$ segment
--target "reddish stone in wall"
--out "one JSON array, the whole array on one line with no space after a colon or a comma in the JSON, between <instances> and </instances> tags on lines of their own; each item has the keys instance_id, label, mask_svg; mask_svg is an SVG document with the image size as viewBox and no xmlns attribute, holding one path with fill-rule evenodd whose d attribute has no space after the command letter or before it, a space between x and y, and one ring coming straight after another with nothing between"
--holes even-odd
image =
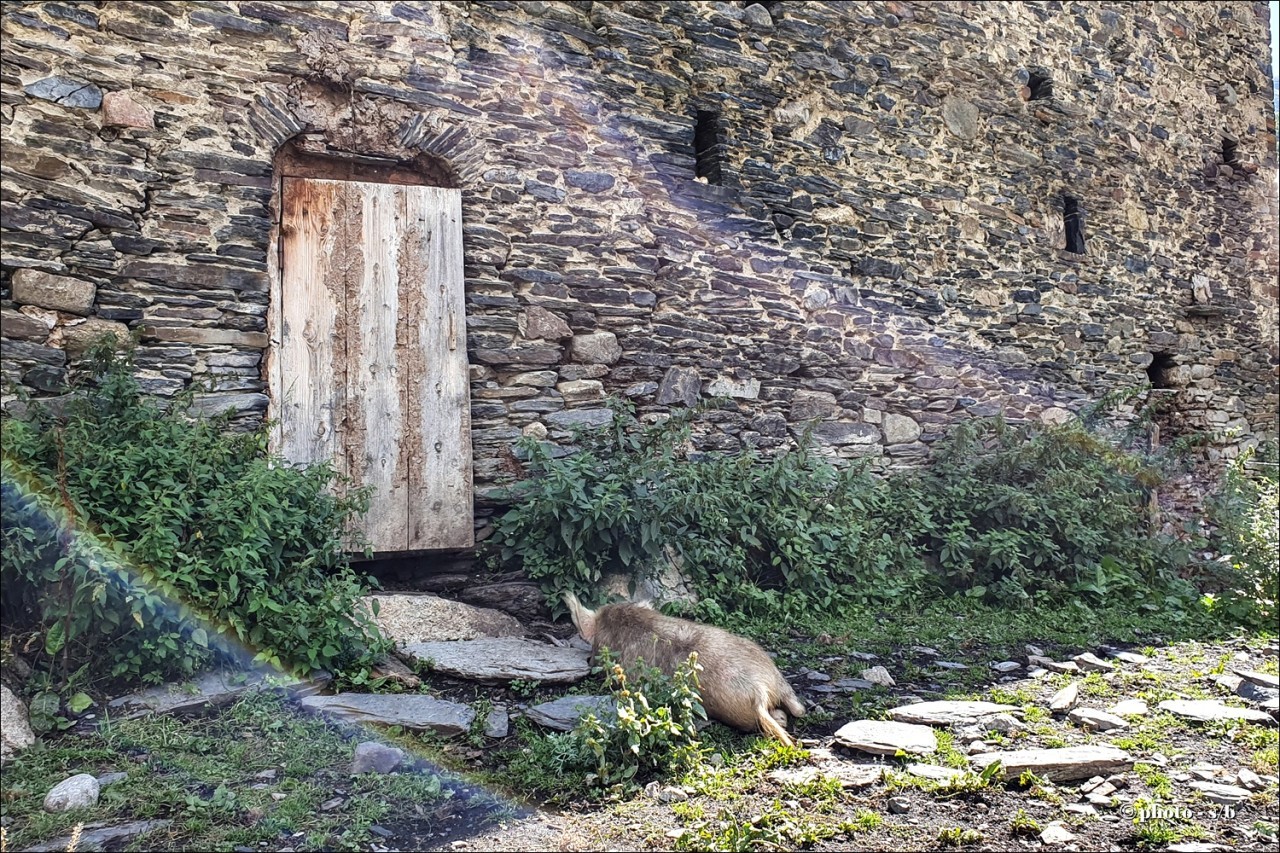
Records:
<instances>
[{"instance_id":1,"label":"reddish stone in wall","mask_svg":"<svg viewBox=\"0 0 1280 853\"><path fill-rule=\"evenodd\" d=\"M102 102L103 125L147 129L154 129L154 115L152 110L134 101L129 91L105 92Z\"/></svg>"}]
</instances>

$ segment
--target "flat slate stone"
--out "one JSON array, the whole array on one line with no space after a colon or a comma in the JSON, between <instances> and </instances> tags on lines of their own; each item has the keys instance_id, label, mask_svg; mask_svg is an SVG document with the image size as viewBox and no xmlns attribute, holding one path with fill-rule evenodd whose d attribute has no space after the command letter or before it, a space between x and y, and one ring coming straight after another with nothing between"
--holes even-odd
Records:
<instances>
[{"instance_id":1,"label":"flat slate stone","mask_svg":"<svg viewBox=\"0 0 1280 853\"><path fill-rule=\"evenodd\" d=\"M78 850L91 850L104 849L109 843L114 847L119 847L130 840L146 833L167 828L171 824L171 820L143 820L124 824L108 826L100 822L84 824L77 847ZM24 848L31 853L49 853L70 849L71 835L66 835L50 841Z\"/></svg>"},{"instance_id":2,"label":"flat slate stone","mask_svg":"<svg viewBox=\"0 0 1280 853\"><path fill-rule=\"evenodd\" d=\"M1066 844L1074 840L1076 836L1068 830L1064 824L1060 821L1054 821L1047 825L1040 834L1040 838L1043 843L1052 846L1058 846Z\"/></svg>"},{"instance_id":3,"label":"flat slate stone","mask_svg":"<svg viewBox=\"0 0 1280 853\"><path fill-rule=\"evenodd\" d=\"M300 702L304 708L325 713L347 721L401 726L408 729L433 731L445 735L454 735L468 731L476 714L469 706L417 694L375 694L345 693L339 695L306 697Z\"/></svg>"},{"instance_id":4,"label":"flat slate stone","mask_svg":"<svg viewBox=\"0 0 1280 853\"><path fill-rule=\"evenodd\" d=\"M1241 680L1240 684L1236 687L1235 692L1238 696L1256 704L1265 709L1273 711L1280 710L1280 690L1260 686L1247 680Z\"/></svg>"},{"instance_id":5,"label":"flat slate stone","mask_svg":"<svg viewBox=\"0 0 1280 853\"><path fill-rule=\"evenodd\" d=\"M893 720L904 723L946 726L959 723L968 723L990 715L1018 711L1018 707L988 702L970 701L933 701L902 706L889 710L889 715Z\"/></svg>"},{"instance_id":6,"label":"flat slate stone","mask_svg":"<svg viewBox=\"0 0 1280 853\"><path fill-rule=\"evenodd\" d=\"M1051 698L1049 707L1052 713L1060 713L1069 711L1074 707L1078 700L1079 690L1079 682L1072 682L1060 690Z\"/></svg>"},{"instance_id":7,"label":"flat slate stone","mask_svg":"<svg viewBox=\"0 0 1280 853\"><path fill-rule=\"evenodd\" d=\"M358 744L355 749L350 769L351 776L369 772L384 774L390 773L408 759L408 755L404 750L374 741L368 741Z\"/></svg>"},{"instance_id":8,"label":"flat slate stone","mask_svg":"<svg viewBox=\"0 0 1280 853\"><path fill-rule=\"evenodd\" d=\"M1120 716L1143 716L1149 713L1149 709L1147 703L1139 699L1131 699L1118 702L1107 710L1111 713Z\"/></svg>"},{"instance_id":9,"label":"flat slate stone","mask_svg":"<svg viewBox=\"0 0 1280 853\"><path fill-rule=\"evenodd\" d=\"M1109 650L1108 655L1113 658L1128 663L1139 665L1145 664L1149 662L1149 657L1139 653L1122 650Z\"/></svg>"},{"instance_id":10,"label":"flat slate stone","mask_svg":"<svg viewBox=\"0 0 1280 853\"><path fill-rule=\"evenodd\" d=\"M869 720L859 720L848 723L834 734L835 741L843 746L872 754L894 756L900 751L909 754L933 754L937 748L937 738L932 729L927 726L900 722Z\"/></svg>"},{"instance_id":11,"label":"flat slate stone","mask_svg":"<svg viewBox=\"0 0 1280 853\"><path fill-rule=\"evenodd\" d=\"M492 738L504 738L509 734L510 720L509 714L505 706L495 706L489 712L485 721L485 736Z\"/></svg>"},{"instance_id":12,"label":"flat slate stone","mask_svg":"<svg viewBox=\"0 0 1280 853\"><path fill-rule=\"evenodd\" d=\"M1127 728L1127 722L1118 716L1098 709L1088 708L1078 708L1071 711L1068 716L1071 721L1085 728L1100 731Z\"/></svg>"},{"instance_id":13,"label":"flat slate stone","mask_svg":"<svg viewBox=\"0 0 1280 853\"><path fill-rule=\"evenodd\" d=\"M1075 656L1072 660L1085 671L1098 671L1103 672L1115 670L1115 665L1102 660L1095 655L1087 652Z\"/></svg>"},{"instance_id":14,"label":"flat slate stone","mask_svg":"<svg viewBox=\"0 0 1280 853\"><path fill-rule=\"evenodd\" d=\"M72 107L95 110L102 104L102 92L100 88L87 81L59 75L45 78L25 86L23 90L27 95Z\"/></svg>"},{"instance_id":15,"label":"flat slate stone","mask_svg":"<svg viewBox=\"0 0 1280 853\"><path fill-rule=\"evenodd\" d=\"M795 768L783 768L769 772L769 779L780 784L807 785L821 778L833 779L839 782L843 788L861 788L874 784L882 779L883 769L878 766L861 765L839 762L823 764L817 767L810 766Z\"/></svg>"},{"instance_id":16,"label":"flat slate stone","mask_svg":"<svg viewBox=\"0 0 1280 853\"><path fill-rule=\"evenodd\" d=\"M1268 713L1253 709L1231 707L1214 700L1167 700L1159 703L1158 709L1183 717L1203 722L1222 720L1238 720L1268 724L1275 724L1275 720Z\"/></svg>"},{"instance_id":17,"label":"flat slate stone","mask_svg":"<svg viewBox=\"0 0 1280 853\"><path fill-rule=\"evenodd\" d=\"M906 771L911 775L942 782L947 782L964 775L964 771L955 768L926 764L916 763L907 766Z\"/></svg>"},{"instance_id":18,"label":"flat slate stone","mask_svg":"<svg viewBox=\"0 0 1280 853\"><path fill-rule=\"evenodd\" d=\"M949 130L955 135L963 139L973 139L979 133L979 112L976 106L970 102L961 98L950 95L943 100L942 109L943 120Z\"/></svg>"},{"instance_id":19,"label":"flat slate stone","mask_svg":"<svg viewBox=\"0 0 1280 853\"><path fill-rule=\"evenodd\" d=\"M516 679L549 683L574 683L590 674L589 652L575 648L560 647L525 639L508 637L504 638L484 638L466 641L417 643L405 645L403 653L421 663L430 663L435 672L470 680L491 683Z\"/></svg>"},{"instance_id":20,"label":"flat slate stone","mask_svg":"<svg viewBox=\"0 0 1280 853\"><path fill-rule=\"evenodd\" d=\"M575 727L580 719L589 713L593 713L598 717L613 716L615 712L613 698L606 696L590 696L578 695L564 697L529 708L526 712L527 717L540 725L558 731L570 731Z\"/></svg>"},{"instance_id":21,"label":"flat slate stone","mask_svg":"<svg viewBox=\"0 0 1280 853\"><path fill-rule=\"evenodd\" d=\"M222 672L209 672L201 675L188 682L165 684L111 700L107 707L142 714L149 713L185 713L197 711L209 706L216 706L232 702L243 694L260 686L264 678L262 673L239 674Z\"/></svg>"},{"instance_id":22,"label":"flat slate stone","mask_svg":"<svg viewBox=\"0 0 1280 853\"><path fill-rule=\"evenodd\" d=\"M1234 669L1233 672L1245 680L1261 687L1268 687L1274 689L1280 689L1280 676L1272 675L1257 671L1241 669Z\"/></svg>"},{"instance_id":23,"label":"flat slate stone","mask_svg":"<svg viewBox=\"0 0 1280 853\"><path fill-rule=\"evenodd\" d=\"M1232 785L1203 781L1190 782L1190 787L1201 792L1207 799L1213 802L1226 805L1236 805L1246 800L1251 796L1251 792L1244 788Z\"/></svg>"},{"instance_id":24,"label":"flat slate stone","mask_svg":"<svg viewBox=\"0 0 1280 853\"><path fill-rule=\"evenodd\" d=\"M1004 752L983 753L972 757L971 761L980 772L994 761L1001 761L1004 779L1015 779L1028 770L1051 781L1067 781L1090 778L1129 770L1132 766L1132 759L1125 751L1109 746L1080 746L1055 749L1038 749Z\"/></svg>"}]
</instances>

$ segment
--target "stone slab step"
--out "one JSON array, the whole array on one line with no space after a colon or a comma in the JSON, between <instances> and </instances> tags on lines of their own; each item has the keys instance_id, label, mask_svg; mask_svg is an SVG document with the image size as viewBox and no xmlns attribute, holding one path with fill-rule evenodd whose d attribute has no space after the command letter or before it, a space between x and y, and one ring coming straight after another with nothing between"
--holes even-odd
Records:
<instances>
[{"instance_id":1,"label":"stone slab step","mask_svg":"<svg viewBox=\"0 0 1280 853\"><path fill-rule=\"evenodd\" d=\"M344 693L339 695L306 697L300 703L305 709L324 713L349 722L393 725L415 730L428 730L447 736L468 732L476 714L469 706L418 694L376 694Z\"/></svg>"},{"instance_id":2,"label":"stone slab step","mask_svg":"<svg viewBox=\"0 0 1280 853\"><path fill-rule=\"evenodd\" d=\"M574 683L590 674L589 652L576 648L564 647L514 637L457 641L414 643L403 646L402 654L438 673L485 683L493 683L518 679L546 683Z\"/></svg>"}]
</instances>

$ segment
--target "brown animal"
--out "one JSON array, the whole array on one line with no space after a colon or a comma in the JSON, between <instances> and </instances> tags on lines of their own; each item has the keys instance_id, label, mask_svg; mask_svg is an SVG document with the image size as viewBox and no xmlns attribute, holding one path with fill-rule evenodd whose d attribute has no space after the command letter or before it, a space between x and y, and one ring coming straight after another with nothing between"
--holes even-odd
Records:
<instances>
[{"instance_id":1,"label":"brown animal","mask_svg":"<svg viewBox=\"0 0 1280 853\"><path fill-rule=\"evenodd\" d=\"M571 592L563 596L575 626L592 647L593 655L607 647L627 669L641 660L669 675L695 651L702 669L699 679L702 701L709 717L744 731L759 730L787 744L795 744L784 728L787 719L782 709L796 717L804 715L804 707L766 652L759 645L721 629L663 615L644 604L610 604L593 611L583 606Z\"/></svg>"}]
</instances>

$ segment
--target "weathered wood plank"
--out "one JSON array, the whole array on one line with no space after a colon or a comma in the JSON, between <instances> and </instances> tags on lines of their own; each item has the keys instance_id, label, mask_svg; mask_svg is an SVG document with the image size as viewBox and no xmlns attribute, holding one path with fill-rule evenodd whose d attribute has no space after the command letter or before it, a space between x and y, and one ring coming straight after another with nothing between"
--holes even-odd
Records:
<instances>
[{"instance_id":1,"label":"weathered wood plank","mask_svg":"<svg viewBox=\"0 0 1280 853\"><path fill-rule=\"evenodd\" d=\"M364 529L375 551L402 551L408 545L409 503L405 461L408 454L405 440L404 381L401 364L404 354L397 343L402 323L397 292L407 204L405 191L418 188L351 182L345 182L343 192L349 193L359 212L348 251L351 272L349 282L351 320L345 329L347 366L345 451L350 476L360 485L373 487Z\"/></svg>"},{"instance_id":2,"label":"weathered wood plank","mask_svg":"<svg viewBox=\"0 0 1280 853\"><path fill-rule=\"evenodd\" d=\"M282 336L277 358L279 381L276 394L281 418L279 452L288 460L302 465L332 459L340 475L346 473L341 441L342 383L334 381L344 368L345 359L338 336L347 299L329 266L340 238L335 227L336 186L329 182L314 182L285 178L282 196L281 234L282 238L280 319Z\"/></svg>"},{"instance_id":3,"label":"weathered wood plank","mask_svg":"<svg viewBox=\"0 0 1280 853\"><path fill-rule=\"evenodd\" d=\"M460 190L420 186L411 190L417 200L409 218L411 239L405 241L401 264L401 312L405 320L411 362L407 366L409 525L409 549L467 548L474 543L469 393L465 333ZM413 259L424 256L426 262L419 266Z\"/></svg>"}]
</instances>

